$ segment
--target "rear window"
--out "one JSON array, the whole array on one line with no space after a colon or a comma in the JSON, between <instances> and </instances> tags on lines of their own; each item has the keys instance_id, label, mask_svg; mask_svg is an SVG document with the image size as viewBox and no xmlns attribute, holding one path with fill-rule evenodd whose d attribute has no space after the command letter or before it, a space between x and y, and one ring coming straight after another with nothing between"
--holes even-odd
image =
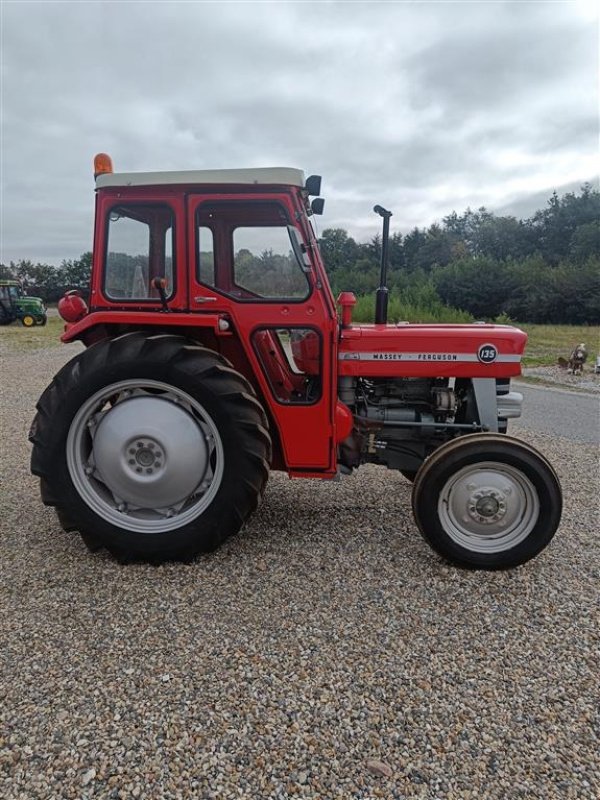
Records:
<instances>
[{"instance_id":1,"label":"rear window","mask_svg":"<svg viewBox=\"0 0 600 800\"><path fill-rule=\"evenodd\" d=\"M159 302L160 296L151 283L155 277L165 278L167 296L173 295L174 271L173 257L174 245L174 222L172 209L165 205L131 204L113 207L109 212L107 245L104 278L104 294L112 300Z\"/></svg>"}]
</instances>

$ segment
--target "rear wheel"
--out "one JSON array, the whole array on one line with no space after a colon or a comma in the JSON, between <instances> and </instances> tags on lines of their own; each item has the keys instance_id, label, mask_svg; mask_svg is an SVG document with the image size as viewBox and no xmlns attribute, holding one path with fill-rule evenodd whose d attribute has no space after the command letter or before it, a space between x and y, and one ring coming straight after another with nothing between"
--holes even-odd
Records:
<instances>
[{"instance_id":1,"label":"rear wheel","mask_svg":"<svg viewBox=\"0 0 600 800\"><path fill-rule=\"evenodd\" d=\"M559 524L562 508L562 495L559 481L552 467L540 453L524 442L499 434L474 434L461 437L438 448L419 470L413 487L412 500L414 516L424 538L442 556L461 565L486 569L502 569L516 566L533 558L550 542Z\"/></svg>"},{"instance_id":2,"label":"rear wheel","mask_svg":"<svg viewBox=\"0 0 600 800\"><path fill-rule=\"evenodd\" d=\"M40 476L43 502L55 506L64 529L78 529L91 549L105 547L121 560L190 560L200 552L212 550L237 531L257 505L266 484L271 447L264 413L249 384L215 352L193 345L179 336L146 336L136 333L94 345L64 367L41 397L30 435L33 444L32 471Z\"/></svg>"},{"instance_id":3,"label":"rear wheel","mask_svg":"<svg viewBox=\"0 0 600 800\"><path fill-rule=\"evenodd\" d=\"M36 323L35 317L33 315L29 314L25 314L21 319L21 324L25 327L33 327Z\"/></svg>"}]
</instances>

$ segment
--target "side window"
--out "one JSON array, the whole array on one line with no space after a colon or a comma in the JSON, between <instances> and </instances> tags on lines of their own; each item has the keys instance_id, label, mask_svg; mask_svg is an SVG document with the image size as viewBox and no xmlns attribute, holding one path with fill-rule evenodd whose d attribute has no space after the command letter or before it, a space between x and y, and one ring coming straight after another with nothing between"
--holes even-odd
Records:
<instances>
[{"instance_id":1,"label":"side window","mask_svg":"<svg viewBox=\"0 0 600 800\"><path fill-rule=\"evenodd\" d=\"M211 229L201 225L198 229L198 278L200 282L210 286L215 286L215 269L214 246L214 237Z\"/></svg>"},{"instance_id":2,"label":"side window","mask_svg":"<svg viewBox=\"0 0 600 800\"><path fill-rule=\"evenodd\" d=\"M109 299L158 301L159 297L157 290L152 287L152 280L156 277L167 278L167 297L173 294L173 239L174 231L172 210L167 206L141 205L116 206L109 211L108 234L104 281L104 292Z\"/></svg>"},{"instance_id":3,"label":"side window","mask_svg":"<svg viewBox=\"0 0 600 800\"><path fill-rule=\"evenodd\" d=\"M288 404L313 404L321 398L321 338L317 331L306 328L263 328L254 332L252 338L253 346L269 383L273 394L278 402Z\"/></svg>"},{"instance_id":4,"label":"side window","mask_svg":"<svg viewBox=\"0 0 600 800\"><path fill-rule=\"evenodd\" d=\"M233 232L233 268L235 284L256 296L266 299L277 299L281 298L304 299L309 293L309 282L295 253L287 226L264 226L260 227L236 227Z\"/></svg>"}]
</instances>

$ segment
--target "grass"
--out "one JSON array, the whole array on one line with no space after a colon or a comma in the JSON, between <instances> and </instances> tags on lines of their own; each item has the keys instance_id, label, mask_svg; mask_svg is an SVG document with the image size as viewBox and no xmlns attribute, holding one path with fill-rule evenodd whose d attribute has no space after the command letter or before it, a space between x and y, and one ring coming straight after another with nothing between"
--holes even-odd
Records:
<instances>
[{"instance_id":1,"label":"grass","mask_svg":"<svg viewBox=\"0 0 600 800\"><path fill-rule=\"evenodd\" d=\"M588 351L588 363L594 363L597 354L600 350L600 326L545 325L522 323L513 323L528 334L528 341L522 366L528 367L556 365L558 357L568 358L574 347L581 342L585 343Z\"/></svg>"},{"instance_id":2,"label":"grass","mask_svg":"<svg viewBox=\"0 0 600 800\"><path fill-rule=\"evenodd\" d=\"M9 349L14 352L24 352L61 345L60 337L63 332L64 326L63 320L56 316L50 316L45 326L36 326L29 328L23 327L18 321L7 326L0 326L0 345Z\"/></svg>"}]
</instances>

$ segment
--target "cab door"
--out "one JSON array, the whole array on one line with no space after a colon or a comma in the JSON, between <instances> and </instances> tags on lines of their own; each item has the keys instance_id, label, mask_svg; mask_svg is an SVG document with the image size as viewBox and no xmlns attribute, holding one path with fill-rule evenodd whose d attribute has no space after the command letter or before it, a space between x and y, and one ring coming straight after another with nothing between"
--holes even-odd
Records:
<instances>
[{"instance_id":1,"label":"cab door","mask_svg":"<svg viewBox=\"0 0 600 800\"><path fill-rule=\"evenodd\" d=\"M188 195L188 231L190 275L190 311L216 311L228 314L233 334L238 339L278 431L286 467L291 473L333 472L337 469L333 425L334 397L333 358L336 324L323 296L300 231L294 224L294 208L288 194L270 194Z\"/></svg>"}]
</instances>

